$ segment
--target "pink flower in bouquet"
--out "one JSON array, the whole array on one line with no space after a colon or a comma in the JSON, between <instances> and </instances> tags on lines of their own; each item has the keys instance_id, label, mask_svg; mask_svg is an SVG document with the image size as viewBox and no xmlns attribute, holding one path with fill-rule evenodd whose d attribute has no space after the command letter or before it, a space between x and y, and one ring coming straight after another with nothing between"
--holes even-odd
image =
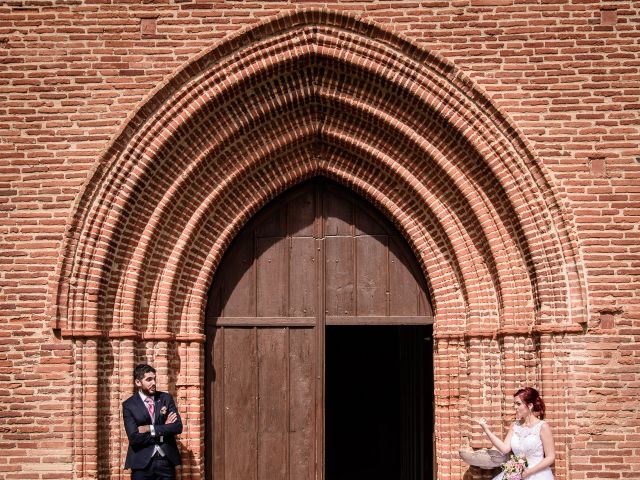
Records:
<instances>
[{"instance_id":1,"label":"pink flower in bouquet","mask_svg":"<svg viewBox=\"0 0 640 480\"><path fill-rule=\"evenodd\" d=\"M502 467L504 474L503 476L504 480L522 480L522 474L528 465L527 461L525 456L518 455L512 454L508 461L503 464Z\"/></svg>"}]
</instances>

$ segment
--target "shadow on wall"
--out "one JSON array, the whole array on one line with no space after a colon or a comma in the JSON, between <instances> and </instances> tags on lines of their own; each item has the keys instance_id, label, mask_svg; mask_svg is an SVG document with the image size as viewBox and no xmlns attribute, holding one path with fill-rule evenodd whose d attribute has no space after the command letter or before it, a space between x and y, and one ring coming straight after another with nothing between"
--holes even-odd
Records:
<instances>
[{"instance_id":1,"label":"shadow on wall","mask_svg":"<svg viewBox=\"0 0 640 480\"><path fill-rule=\"evenodd\" d=\"M188 449L184 443L180 439L178 436L178 446L181 456L182 465L176 467L176 478L195 478L194 471L197 465L195 456L192 450Z\"/></svg>"}]
</instances>

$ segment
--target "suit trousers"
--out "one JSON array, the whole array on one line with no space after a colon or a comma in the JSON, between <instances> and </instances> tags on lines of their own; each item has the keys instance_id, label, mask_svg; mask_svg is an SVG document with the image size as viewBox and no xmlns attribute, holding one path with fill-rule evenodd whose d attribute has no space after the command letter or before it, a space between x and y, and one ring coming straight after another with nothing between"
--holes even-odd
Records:
<instances>
[{"instance_id":1,"label":"suit trousers","mask_svg":"<svg viewBox=\"0 0 640 480\"><path fill-rule=\"evenodd\" d=\"M175 480L175 467L173 463L165 457L156 454L144 469L133 469L131 473L131 480Z\"/></svg>"}]
</instances>

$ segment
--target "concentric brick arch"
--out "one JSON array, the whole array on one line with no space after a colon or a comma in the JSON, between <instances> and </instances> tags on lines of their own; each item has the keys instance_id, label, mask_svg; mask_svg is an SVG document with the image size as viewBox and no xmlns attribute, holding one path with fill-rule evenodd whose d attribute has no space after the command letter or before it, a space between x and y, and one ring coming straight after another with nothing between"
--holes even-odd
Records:
<instances>
[{"instance_id":1,"label":"concentric brick arch","mask_svg":"<svg viewBox=\"0 0 640 480\"><path fill-rule=\"evenodd\" d=\"M121 388L108 391L117 397L128 389L128 369L154 343L155 361L170 370L166 352L175 350L185 364L174 383L188 395L201 398L200 345L204 338L202 316L208 287L226 246L251 215L282 191L311 176L324 175L345 184L377 205L407 238L423 268L435 306L437 337L447 340L572 331L585 318L584 292L576 250L556 195L535 158L510 122L490 101L448 63L369 23L326 11L305 11L283 16L245 32L204 53L156 91L130 120L100 161L80 200L71 223L55 289L55 325L68 337L96 342L96 353L104 342L123 353ZM186 446L199 452L201 435L187 432ZM437 447L442 453L454 450L460 439L452 438ZM115 454L100 469L119 464Z\"/></svg>"}]
</instances>

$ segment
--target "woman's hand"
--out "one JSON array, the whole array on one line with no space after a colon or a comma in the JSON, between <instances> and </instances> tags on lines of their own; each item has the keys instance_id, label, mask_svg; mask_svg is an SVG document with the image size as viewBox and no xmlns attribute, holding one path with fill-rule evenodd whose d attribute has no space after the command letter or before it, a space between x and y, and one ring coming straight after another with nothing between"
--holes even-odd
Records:
<instances>
[{"instance_id":1,"label":"woman's hand","mask_svg":"<svg viewBox=\"0 0 640 480\"><path fill-rule=\"evenodd\" d=\"M474 421L478 424L484 429L486 430L487 426L486 420L484 418L480 418L478 419L474 419Z\"/></svg>"},{"instance_id":2,"label":"woman's hand","mask_svg":"<svg viewBox=\"0 0 640 480\"><path fill-rule=\"evenodd\" d=\"M522 474L522 479L524 479L528 478L531 474L529 473L530 471L529 469L525 469Z\"/></svg>"},{"instance_id":3,"label":"woman's hand","mask_svg":"<svg viewBox=\"0 0 640 480\"><path fill-rule=\"evenodd\" d=\"M472 420L482 427L483 431L492 443L498 450L504 454L508 454L511 450L511 438L513 431L512 426L504 440L502 440L492 432L484 418L480 418Z\"/></svg>"}]
</instances>

